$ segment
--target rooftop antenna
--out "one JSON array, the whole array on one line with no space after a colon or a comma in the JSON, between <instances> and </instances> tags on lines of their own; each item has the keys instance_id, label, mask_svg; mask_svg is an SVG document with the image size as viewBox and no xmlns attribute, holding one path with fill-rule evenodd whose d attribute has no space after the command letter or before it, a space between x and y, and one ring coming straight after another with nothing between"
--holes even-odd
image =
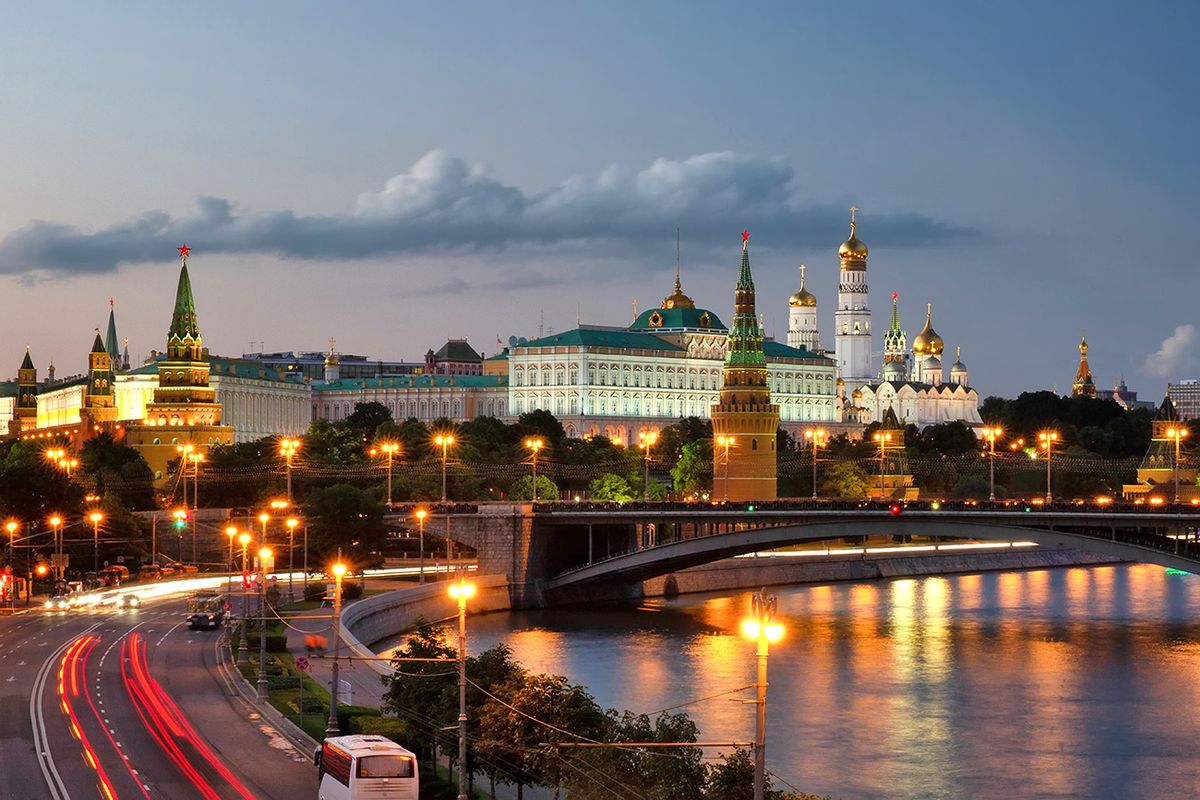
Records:
<instances>
[{"instance_id":1,"label":"rooftop antenna","mask_svg":"<svg viewBox=\"0 0 1200 800\"><path fill-rule=\"evenodd\" d=\"M638 305L636 297L632 299L633 315L635 322L638 315Z\"/></svg>"},{"instance_id":2,"label":"rooftop antenna","mask_svg":"<svg viewBox=\"0 0 1200 800\"><path fill-rule=\"evenodd\" d=\"M680 255L680 228L677 226L676 237L676 270L675 287L678 292L681 288L680 274L681 270L680 266L681 262Z\"/></svg>"},{"instance_id":3,"label":"rooftop antenna","mask_svg":"<svg viewBox=\"0 0 1200 800\"><path fill-rule=\"evenodd\" d=\"M544 321L544 306L540 310L538 333L539 338L541 338L545 335L544 332L545 328Z\"/></svg>"}]
</instances>

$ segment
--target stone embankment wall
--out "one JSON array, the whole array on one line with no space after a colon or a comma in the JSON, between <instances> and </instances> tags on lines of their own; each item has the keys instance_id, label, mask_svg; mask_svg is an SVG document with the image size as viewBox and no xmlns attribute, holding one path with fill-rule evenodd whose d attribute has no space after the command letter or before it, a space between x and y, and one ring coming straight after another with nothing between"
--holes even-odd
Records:
<instances>
[{"instance_id":1,"label":"stone embankment wall","mask_svg":"<svg viewBox=\"0 0 1200 800\"><path fill-rule=\"evenodd\" d=\"M341 613L341 639L357 655L366 657L375 656L371 646L408 629L413 619L419 616L431 621L448 619L457 615L457 602L448 595L446 582L435 582L371 596L347 605ZM509 584L505 575L476 575L471 578L478 590L467 604L469 614L474 615L496 611L505 611L510 609ZM390 666L383 662L367 661L369 665L382 675L391 674Z\"/></svg>"},{"instance_id":2,"label":"stone embankment wall","mask_svg":"<svg viewBox=\"0 0 1200 800\"><path fill-rule=\"evenodd\" d=\"M1069 549L1031 548L996 552L925 553L909 556L875 555L809 560L801 557L769 556L731 559L680 571L647 581L642 585L645 596L670 596L684 593L755 589L763 586L860 580L1021 569L1033 569L1120 563L1120 559Z\"/></svg>"}]
</instances>

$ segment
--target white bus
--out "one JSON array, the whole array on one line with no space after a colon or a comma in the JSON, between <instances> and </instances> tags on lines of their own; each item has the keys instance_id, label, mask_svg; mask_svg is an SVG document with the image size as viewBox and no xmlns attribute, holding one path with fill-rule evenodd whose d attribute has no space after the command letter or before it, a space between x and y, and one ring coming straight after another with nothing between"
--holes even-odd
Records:
<instances>
[{"instance_id":1,"label":"white bus","mask_svg":"<svg viewBox=\"0 0 1200 800\"><path fill-rule=\"evenodd\" d=\"M314 762L319 768L319 787L318 800L417 800L419 789L417 758L413 753L385 737L374 735L350 735L327 738L314 753Z\"/></svg>"}]
</instances>

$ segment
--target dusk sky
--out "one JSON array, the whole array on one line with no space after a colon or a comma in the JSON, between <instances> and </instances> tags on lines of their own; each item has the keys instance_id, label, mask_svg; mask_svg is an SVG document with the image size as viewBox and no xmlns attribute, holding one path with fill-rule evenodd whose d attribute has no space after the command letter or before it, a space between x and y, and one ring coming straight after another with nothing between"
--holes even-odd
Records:
<instances>
[{"instance_id":1,"label":"dusk sky","mask_svg":"<svg viewBox=\"0 0 1200 800\"><path fill-rule=\"evenodd\" d=\"M1084 332L1099 389L1124 378L1147 399L1159 399L1167 381L1200 376L1193 221L1200 212L1200 113L1196 109L1200 7L1187 3L451 3L151 3L27 4L7 8L0 31L0 376L13 376L27 343L42 376L52 360L60 376L83 371L94 328L105 324L110 296L135 360L164 345L179 264L175 248L186 241L204 340L213 353L323 349L333 336L339 351L412 361L454 336L491 355L500 339L585 323L623 325L672 290L676 227L681 230L684 291L728 321L744 228L749 228L758 304L770 335L785 339L788 301L803 261L819 305L823 343L832 348L838 247L847 234L848 205L859 206L876 331L885 330L895 289L910 342L923 324L928 301L950 357L958 344L980 396L1071 385Z\"/></svg>"}]
</instances>

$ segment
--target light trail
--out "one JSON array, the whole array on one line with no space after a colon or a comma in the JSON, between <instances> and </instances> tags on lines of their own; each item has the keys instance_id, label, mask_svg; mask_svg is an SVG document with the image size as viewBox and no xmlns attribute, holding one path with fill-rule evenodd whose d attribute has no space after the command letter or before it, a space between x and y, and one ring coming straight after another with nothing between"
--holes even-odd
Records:
<instances>
[{"instance_id":1,"label":"light trail","mask_svg":"<svg viewBox=\"0 0 1200 800\"><path fill-rule=\"evenodd\" d=\"M86 676L83 672L85 661L80 658L92 649L98 641L98 637L87 635L76 638L68 647L61 660L62 671L69 675L69 689L65 681L60 680L59 689L64 709L68 717L72 733L80 741L86 763L97 772L100 792L110 800L116 800L116 794L106 771L96 755L91 743L79 722L72 699L80 696L79 686L80 678L86 687Z\"/></svg>"}]
</instances>

